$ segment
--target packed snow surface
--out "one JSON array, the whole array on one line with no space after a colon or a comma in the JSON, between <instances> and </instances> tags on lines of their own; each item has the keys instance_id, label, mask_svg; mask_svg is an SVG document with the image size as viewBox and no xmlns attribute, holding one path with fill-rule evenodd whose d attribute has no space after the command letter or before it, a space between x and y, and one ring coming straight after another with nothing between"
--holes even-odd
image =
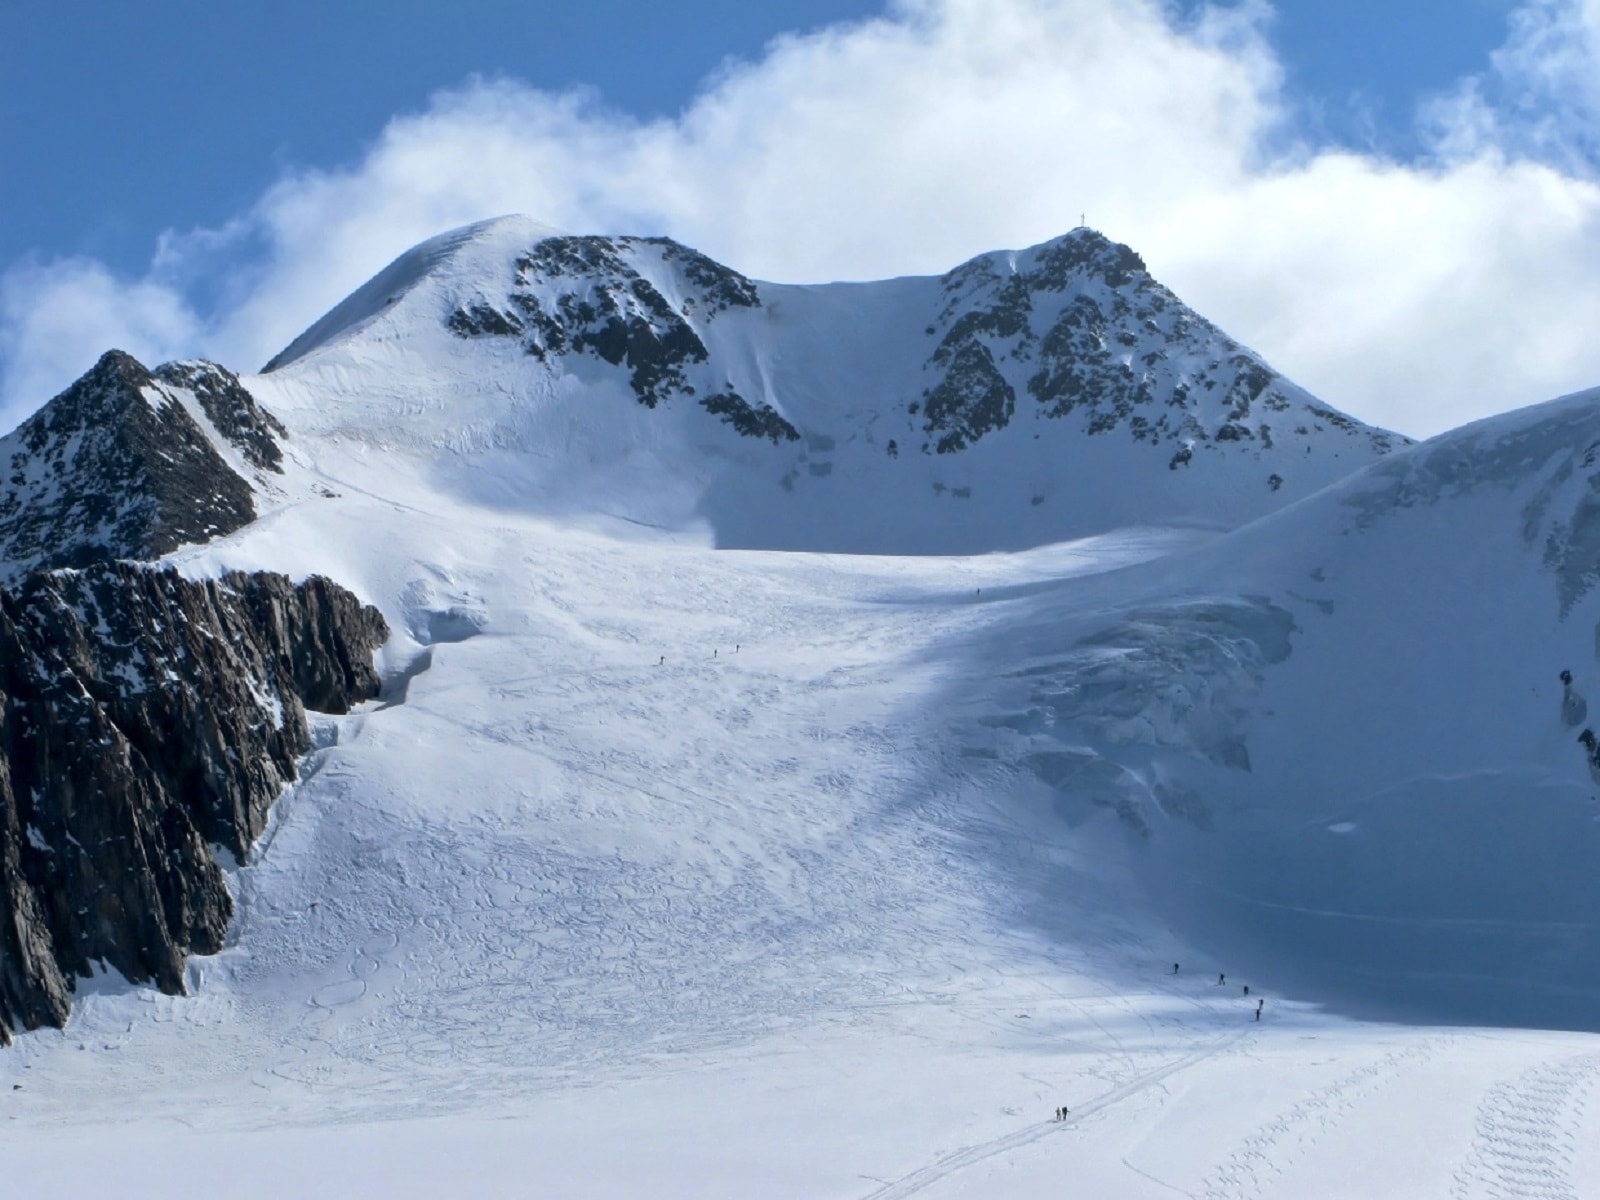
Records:
<instances>
[{"instance_id":1,"label":"packed snow surface","mask_svg":"<svg viewBox=\"0 0 1600 1200\"><path fill-rule=\"evenodd\" d=\"M195 962L187 998L91 980L66 1030L26 1035L0 1057L0 1150L15 1194L165 1196L200 1174L239 1196L1059 1197L1575 1196L1600 1192L1600 1109L1585 1105L1600 1071L1599 769L1584 742L1600 644L1600 395L1577 396L1416 446L1233 533L1150 524L1004 554L875 556L717 547L711 523L639 521L655 481L597 468L580 518L530 501L530 449L491 438L440 439L441 418L397 369L316 399L309 363L327 380L397 312L374 295L315 336L296 363L247 384L290 425L285 474L251 528L172 560L196 576L247 566L329 575L382 608L393 629L382 699L318 727L318 745L250 861L231 875L240 909L227 951Z\"/></svg>"}]
</instances>

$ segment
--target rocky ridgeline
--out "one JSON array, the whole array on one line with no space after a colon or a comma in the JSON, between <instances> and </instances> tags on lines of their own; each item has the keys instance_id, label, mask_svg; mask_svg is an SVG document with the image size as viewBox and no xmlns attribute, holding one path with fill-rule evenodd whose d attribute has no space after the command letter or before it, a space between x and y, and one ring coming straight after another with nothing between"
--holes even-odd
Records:
<instances>
[{"instance_id":1,"label":"rocky ridgeline","mask_svg":"<svg viewBox=\"0 0 1600 1200\"><path fill-rule=\"evenodd\" d=\"M937 343L923 370L931 381L912 410L935 452L955 453L1014 420L1021 395L1049 419L1079 415L1087 435L1124 431L1140 442L1173 444L1169 467L1188 466L1197 449L1230 442L1270 450L1279 441L1327 433L1363 441L1380 454L1407 440L1366 426L1323 406L1205 320L1149 275L1138 253L1085 228L1020 254L986 254L943 277L944 306L925 332Z\"/></svg>"},{"instance_id":2,"label":"rocky ridgeline","mask_svg":"<svg viewBox=\"0 0 1600 1200\"><path fill-rule=\"evenodd\" d=\"M1300 469L1306 449L1350 448L1354 460L1380 456L1408 440L1365 425L1317 401L1186 305L1150 275L1138 253L1091 230L1080 229L1027 251L985 253L930 283L924 352L906 362L904 398L892 397L913 446L928 454L955 455L1019 420L1060 422L1087 436L1114 434L1150 446L1162 466L1178 472L1208 454L1260 460L1265 484L1274 492L1285 482L1278 469ZM552 236L540 239L516 256L506 280L487 279L474 299L453 299L444 323L457 337L511 339L543 363L587 356L625 371L635 397L649 409L687 400L716 415L741 434L783 445L801 440L795 424L768 403L750 403L732 382L740 356L718 354L740 338L718 343L709 333L723 314L763 308L762 288L737 272L666 238ZM902 438L884 443L891 457L901 457Z\"/></svg>"},{"instance_id":3,"label":"rocky ridgeline","mask_svg":"<svg viewBox=\"0 0 1600 1200\"><path fill-rule=\"evenodd\" d=\"M799 430L768 405L745 400L725 377L720 376L696 324L708 324L728 310L762 306L755 283L698 252L665 238L614 238L591 236L544 238L515 260L515 276L503 302L479 300L456 307L447 318L448 327L463 339L488 336L518 339L527 353L543 361L566 355L588 355L628 370L630 385L640 402L651 409L676 397L695 400L742 435L780 442L800 440ZM652 261L664 275L671 275L680 298L676 304L629 260Z\"/></svg>"},{"instance_id":4,"label":"rocky ridgeline","mask_svg":"<svg viewBox=\"0 0 1600 1200\"><path fill-rule=\"evenodd\" d=\"M173 994L182 993L186 955L220 951L233 908L213 847L221 846L242 862L309 744L305 709L339 713L379 691L371 655L389 634L381 614L321 577L296 585L279 574L234 574L204 582L128 563L103 563L82 571L35 571L0 593L0 1040L16 1029L64 1023L76 980L104 965ZM127 364L102 361L115 378Z\"/></svg>"},{"instance_id":5,"label":"rocky ridgeline","mask_svg":"<svg viewBox=\"0 0 1600 1200\"><path fill-rule=\"evenodd\" d=\"M186 544L199 543L237 530L255 519L254 487L241 471L263 478L281 472L283 426L256 403L231 372L208 362L176 363L151 371L122 351L110 351L95 367L0 442L0 579L13 579L36 567L77 567L114 558L152 559ZM224 455L237 455L238 471Z\"/></svg>"}]
</instances>

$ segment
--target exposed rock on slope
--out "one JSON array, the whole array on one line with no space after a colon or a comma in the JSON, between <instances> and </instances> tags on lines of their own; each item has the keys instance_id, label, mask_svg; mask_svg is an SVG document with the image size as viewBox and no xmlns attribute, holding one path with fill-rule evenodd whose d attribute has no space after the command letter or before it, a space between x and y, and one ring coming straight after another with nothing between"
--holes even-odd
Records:
<instances>
[{"instance_id":1,"label":"exposed rock on slope","mask_svg":"<svg viewBox=\"0 0 1600 1200\"><path fill-rule=\"evenodd\" d=\"M236 574L203 583L128 564L104 564L85 571L38 572L0 594L0 1040L16 1028L62 1023L68 1014L75 980L105 963L135 982L152 981L169 994L182 992L185 956L219 951L233 908L211 846L220 844L242 860L265 824L269 807L309 747L305 708L340 713L379 690L371 655L389 634L380 614L328 580L314 577L297 586L278 574Z\"/></svg>"},{"instance_id":2,"label":"exposed rock on slope","mask_svg":"<svg viewBox=\"0 0 1600 1200\"><path fill-rule=\"evenodd\" d=\"M280 472L282 428L224 368L204 362L171 364L152 372L122 351L110 351L85 375L0 443L0 554L5 578L13 579L36 567L77 567L112 558L154 559L186 543L202 542L235 531L256 518L252 486L223 456L236 453L245 470Z\"/></svg>"},{"instance_id":3,"label":"exposed rock on slope","mask_svg":"<svg viewBox=\"0 0 1600 1200\"><path fill-rule=\"evenodd\" d=\"M799 441L800 433L770 406L746 401L729 382L716 382L717 363L706 366L713 378L693 369L708 364L709 350L691 321L709 322L730 309L762 307L758 289L749 279L693 250L664 238L611 238L591 236L545 238L515 260L515 283L501 308L481 300L457 306L446 319L450 329L460 337L495 336L520 338L528 353L542 361L565 354L592 355L612 366L626 366L632 391L646 407L653 408L672 397L700 397L700 405L745 436L781 441ZM679 294L676 305L628 259L652 258L660 270L672 277ZM702 378L698 389L690 375Z\"/></svg>"},{"instance_id":4,"label":"exposed rock on slope","mask_svg":"<svg viewBox=\"0 0 1600 1200\"><path fill-rule=\"evenodd\" d=\"M1175 446L1167 466L1175 470L1192 462L1195 449L1230 442L1272 450L1275 439L1302 439L1327 430L1381 454L1407 441L1324 407L1192 310L1150 276L1137 253L1090 230L1081 230L1019 254L985 254L942 277L944 305L928 333L939 340L925 368L936 382L923 393L923 429L941 455L959 451L1012 420L1021 394L1050 419L1082 413L1084 433L1095 436L1120 430L1142 442Z\"/></svg>"},{"instance_id":5,"label":"exposed rock on slope","mask_svg":"<svg viewBox=\"0 0 1600 1200\"><path fill-rule=\"evenodd\" d=\"M1231 529L1308 496L1407 442L1321 404L1156 283L1135 251L1084 228L1030 249L983 254L943 276L815 285L762 284L666 238L562 236L523 218L502 218L443 235L411 250L321 319L249 382L307 446L325 438L415 453L470 498L482 495L485 458L495 460L501 502L563 518L582 511L655 528L709 528L718 546L902 554L970 553L1028 547L1137 525L1190 524Z\"/></svg>"},{"instance_id":6,"label":"exposed rock on slope","mask_svg":"<svg viewBox=\"0 0 1600 1200\"><path fill-rule=\"evenodd\" d=\"M1403 440L1321 406L1158 284L1134 251L1086 228L1019 254L985 254L942 276L939 313L923 332L935 344L922 369L932 382L908 408L940 455L956 453L1014 420L1020 391L1052 419L1083 411L1089 435L1122 429L1141 442L1178 444L1168 464L1173 470L1190 463L1195 446L1215 442L1259 443L1270 450L1274 437L1308 436L1314 424L1362 439L1378 454ZM699 393L690 375L722 372L697 330L728 310L762 308L760 288L733 270L665 238L562 237L541 239L515 260L515 283L500 301L466 300L450 310L445 323L458 337L514 337L539 361L582 353L628 369L631 390L646 407ZM795 441L800 432L768 406L753 407L726 381L699 402L746 436ZM640 272L641 265L672 279L665 291Z\"/></svg>"}]
</instances>

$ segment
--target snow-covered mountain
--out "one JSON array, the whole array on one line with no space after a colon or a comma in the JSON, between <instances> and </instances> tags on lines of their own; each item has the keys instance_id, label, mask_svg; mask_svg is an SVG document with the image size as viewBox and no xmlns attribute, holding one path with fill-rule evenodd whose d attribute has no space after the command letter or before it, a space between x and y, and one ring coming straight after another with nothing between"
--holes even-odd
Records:
<instances>
[{"instance_id":1,"label":"snow-covered mountain","mask_svg":"<svg viewBox=\"0 0 1600 1200\"><path fill-rule=\"evenodd\" d=\"M298 432L436 456L435 470L465 497L561 516L609 515L674 530L704 524L719 546L891 553L967 553L1020 548L1142 523L1230 528L1309 494L1404 442L1316 402L1153 281L1134 252L1085 229L1024 252L985 254L941 277L802 287L758 283L667 239L568 237L513 217L446 234L404 255L279 354L249 387ZM503 494L483 496L478 462L487 455L519 455L520 468L492 472Z\"/></svg>"},{"instance_id":2,"label":"snow-covered mountain","mask_svg":"<svg viewBox=\"0 0 1600 1200\"><path fill-rule=\"evenodd\" d=\"M197 363L150 372L115 357L9 440L11 570L68 562L8 590L0 611L81 631L49 760L63 778L98 779L92 745L160 747L157 725L237 731L203 762L219 779L281 742L306 753L263 827L255 789L224 823L246 863L215 851L235 916L219 953L189 960L181 997L128 986L92 937L61 959L83 977L65 1030L30 1034L0 1056L0 1143L15 1187L68 1194L96 1183L86 1145L117 1150L122 1194L165 1195L175 1160L222 1171L238 1195L452 1194L936 1196L1580 1196L1600 1183L1600 1112L1582 1104L1600 1069L1596 1029L1600 770L1590 709L1600 655L1600 392L1521 411L1414 447L1329 410L1273 373L1150 280L1133 253L1084 230L1030 251L984 256L942 278L804 288L756 283L668 241L566 237L512 218L445 235L400 258L252 377ZM262 571L333 580L383 614L382 695L343 714L281 719L322 691L287 652L307 615ZM19 863L128 855L75 805L79 821L0 830L0 883L38 880ZM229 514L173 526L177 481L114 466L172 458L214 471ZM363 657L381 625L346 597L351 630L303 661L373 690ZM234 686L165 720L162 655L175 672L230 671ZM33 647L10 652L26 681L61 674ZM158 555L177 577L94 560ZM94 520L70 507L79 462ZM99 620L118 593L141 616ZM8 708L0 746L26 741Z\"/></svg>"}]
</instances>

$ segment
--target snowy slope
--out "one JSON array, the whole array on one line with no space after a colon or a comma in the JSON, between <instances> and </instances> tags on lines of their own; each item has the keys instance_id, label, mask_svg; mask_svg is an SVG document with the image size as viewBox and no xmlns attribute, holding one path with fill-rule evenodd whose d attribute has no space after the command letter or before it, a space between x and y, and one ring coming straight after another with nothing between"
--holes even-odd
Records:
<instances>
[{"instance_id":1,"label":"snowy slope","mask_svg":"<svg viewBox=\"0 0 1600 1200\"><path fill-rule=\"evenodd\" d=\"M194 965L189 999L92 985L65 1033L31 1035L0 1057L1 1134L11 1179L41 1195L82 1193L100 1180L91 1149L116 1155L121 1195L168 1195L173 1162L222 1171L238 1195L423 1196L456 1189L592 1196L1041 1196L1363 1196L1581 1194L1600 1180L1588 1094L1600 1063L1592 1035L1364 1024L1318 1010L1332 973L1307 973L1291 937L1233 937L1232 915L1150 887L1179 864L1208 886L1238 871L1196 850L1201 804L1216 843L1266 819L1273 837L1324 831L1299 795L1274 814L1269 784L1313 785L1342 755L1290 740L1291 703L1351 722L1395 679L1362 659L1331 669L1377 626L1386 565L1437 536L1434 572L1472 539L1454 520L1520 511L1562 467L1515 433L1470 448L1519 471L1446 472L1470 446L1434 444L1227 539L1150 531L1008 555L928 559L729 552L650 534L628 540L462 503L391 461L387 487L289 503L242 533L178 557L191 574L261 563L332 574L381 604L394 628L386 700L323 726L318 749L249 865L234 876L241 911L229 950ZM1148 837L1086 787L1041 778L1041 756L1072 748L1166 782L1167 803L1130 793ZM1368 731L1389 779L1431 769L1430 755ZM1547 629L1560 630L1558 591L1540 553L1522 560ZM1416 883L1395 909L1438 891L1427 876L1391 876L1381 855L1351 872L1356 883ZM1471 703L1455 675L1426 698L1449 718ZM1542 769L1571 775L1574 734L1563 726ZM1436 851L1436 822L1402 828L1416 862ZM1500 709L1549 727L1551 695ZM1316 653L1322 669L1307 694L1287 673ZM1551 516L1581 495L1576 475L1552 492ZM1264 1022L1235 988L1247 982L1269 1003ZM1524 547L1520 525L1501 522L1500 550ZM1312 592L1318 567L1340 594Z\"/></svg>"},{"instance_id":2,"label":"snowy slope","mask_svg":"<svg viewBox=\"0 0 1600 1200\"><path fill-rule=\"evenodd\" d=\"M240 913L224 953L193 963L183 999L90 980L66 1031L31 1034L0 1056L0 1149L15 1187L45 1196L109 1187L97 1155L115 1154L119 1195L170 1195L174 1164L221 1173L235 1195L911 1196L1561 1196L1600 1192L1594 959L1595 778L1581 742L1596 663L1596 395L1573 397L1380 457L1382 436L1334 421L1274 376L1249 401L1274 438L1218 437L1256 370L1171 306L1150 383L1192 400L1152 434L1107 384L1060 417L1044 344L1084 296L1133 320L1161 296L1084 235L932 280L797 289L742 283L663 243L561 244L562 253L610 254L635 274L516 267L543 234L504 220L425 247L311 330L246 387L285 423L282 472L254 524L168 558L196 578L241 568L327 574L379 607L391 626L382 699L317 727L317 746L233 886ZM707 351L659 358L606 341L603 291L646 281ZM991 380L946 406L940 386L985 354L1015 398L1007 423L977 431ZM1083 474L1053 473L1062 501L1032 504L1026 472L1082 454ZM1095 268L1053 289L1050 259L1087 246ZM757 433L744 436L700 400L733 393ZM640 299L656 344L687 346L668 314ZM967 557L817 553L821 548L986 551ZM1311 466L1272 491L1258 473L1296 455ZM561 352L540 314L571 296ZM946 522L960 479L971 523Z\"/></svg>"},{"instance_id":3,"label":"snowy slope","mask_svg":"<svg viewBox=\"0 0 1600 1200\"><path fill-rule=\"evenodd\" d=\"M891 553L968 553L1030 546L1142 523L1229 528L1312 492L1405 442L1316 403L1151 280L1135 254L1086 229L1024 252L984 255L942 277L805 287L757 284L687 248L662 239L561 237L523 218L504 218L444 236L405 255L277 356L249 387L296 430L424 456L458 496L568 518L601 514L671 530L705 526L719 546ZM517 467L479 469L500 456Z\"/></svg>"},{"instance_id":4,"label":"snowy slope","mask_svg":"<svg viewBox=\"0 0 1600 1200\"><path fill-rule=\"evenodd\" d=\"M1202 941L1235 955L1271 958L1306 994L1366 1013L1592 1029L1600 1011L1600 897L1590 883L1600 855L1600 762L1589 752L1600 627L1599 393L1587 393L1469 427L1398 454L1315 497L1199 550L1119 582L1115 597L1069 588L1033 603L1025 622L1004 632L1009 647L1025 639L1034 657L990 722L1001 726L1011 752L1079 819L1091 804L1115 813L1149 850L1136 856L1149 885Z\"/></svg>"}]
</instances>

